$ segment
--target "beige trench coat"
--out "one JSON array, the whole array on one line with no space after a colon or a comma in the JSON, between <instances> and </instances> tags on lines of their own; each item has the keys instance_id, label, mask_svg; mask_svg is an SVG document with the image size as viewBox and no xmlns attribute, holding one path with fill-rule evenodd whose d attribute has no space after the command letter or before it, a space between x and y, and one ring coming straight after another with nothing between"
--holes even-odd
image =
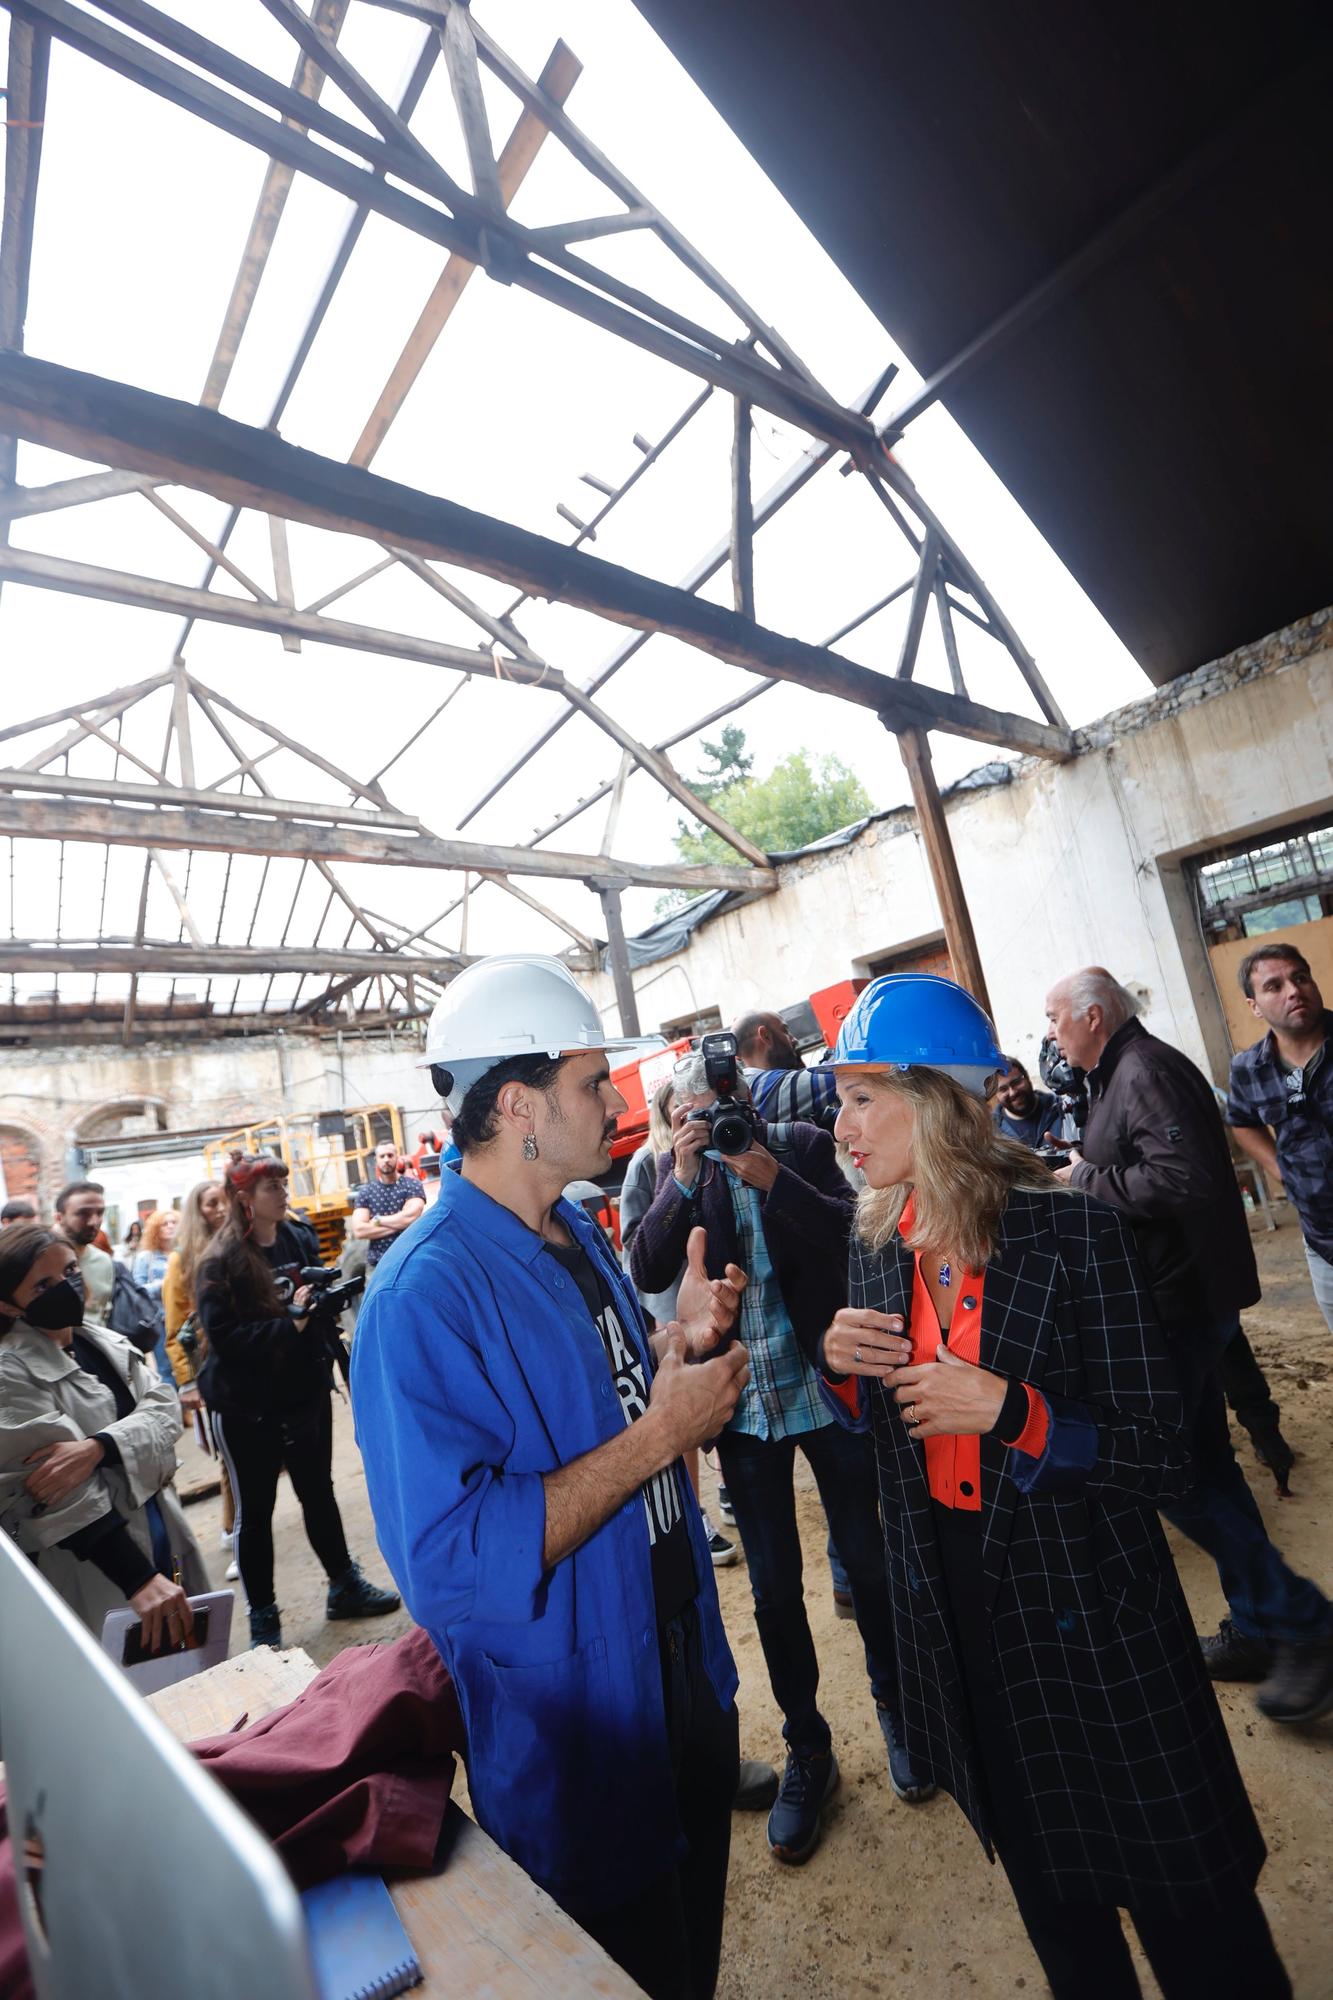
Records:
<instances>
[{"instance_id":1,"label":"beige trench coat","mask_svg":"<svg viewBox=\"0 0 1333 2000\"><path fill-rule=\"evenodd\" d=\"M144 1502L156 1497L185 1588L193 1595L210 1588L203 1557L171 1485L176 1469L175 1446L183 1428L177 1395L159 1376L152 1360L112 1330L86 1322L81 1332L107 1355L134 1397L135 1409L118 1420L111 1390L79 1367L71 1352L22 1320L0 1343L0 1527L36 1560L43 1575L98 1638L107 1612L124 1604L124 1598L94 1564L56 1546L61 1540L115 1509L136 1541L151 1558L151 1533ZM47 1444L90 1437L103 1431L113 1435L122 1457L120 1466L105 1465L60 1502L38 1512L24 1488L30 1454Z\"/></svg>"}]
</instances>

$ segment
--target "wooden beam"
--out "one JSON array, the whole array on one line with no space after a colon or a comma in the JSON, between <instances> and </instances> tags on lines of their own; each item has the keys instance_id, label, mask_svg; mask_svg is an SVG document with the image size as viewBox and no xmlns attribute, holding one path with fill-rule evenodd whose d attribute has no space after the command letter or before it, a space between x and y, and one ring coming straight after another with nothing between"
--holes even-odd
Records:
<instances>
[{"instance_id":1,"label":"wooden beam","mask_svg":"<svg viewBox=\"0 0 1333 2000\"><path fill-rule=\"evenodd\" d=\"M362 782L306 745L295 741L270 722L255 716L224 695L187 676L190 690L235 756L241 757L242 753L229 732L224 730L216 713L218 707L268 736L274 744L291 752L321 771L357 796L368 800L382 823L404 820L419 824L412 816L400 814L392 806L377 780ZM257 787L268 796L268 786L256 777ZM246 767L254 777L254 764L247 760Z\"/></svg>"},{"instance_id":2,"label":"wooden beam","mask_svg":"<svg viewBox=\"0 0 1333 2000\"><path fill-rule=\"evenodd\" d=\"M234 1014L214 1013L202 1007L192 1011L188 1008L168 1014L145 1007L132 1024L131 1041L173 1043L295 1033L324 1038L346 1027L345 1017L336 1016L326 1022L317 1016L275 1010ZM122 1020L90 1019L85 1008L72 1008L62 1016L26 1018L22 1009L0 1008L0 1046L62 1046L110 1043L123 1044ZM357 1022L357 1035L393 1027L424 1017L427 1009L361 1016Z\"/></svg>"},{"instance_id":3,"label":"wooden beam","mask_svg":"<svg viewBox=\"0 0 1333 2000\"><path fill-rule=\"evenodd\" d=\"M58 723L93 715L100 721L114 720L116 715L148 694L167 684L172 677L170 669L92 699L71 704L39 716L0 727L0 742L29 734Z\"/></svg>"},{"instance_id":4,"label":"wooden beam","mask_svg":"<svg viewBox=\"0 0 1333 2000\"><path fill-rule=\"evenodd\" d=\"M699 890L721 888L762 894L777 887L776 871L714 865L654 864L548 850L538 851L367 828L306 823L271 813L267 800L246 801L245 817L196 808L151 809L58 798L22 798L0 793L0 836L66 839L136 847L282 856L327 863L340 861L443 870L472 869L585 881L591 876L620 885Z\"/></svg>"},{"instance_id":5,"label":"wooden beam","mask_svg":"<svg viewBox=\"0 0 1333 2000\"><path fill-rule=\"evenodd\" d=\"M176 742L182 788L193 792L197 786L193 750L193 740L189 707L189 684L183 668L178 666L173 669L172 708L173 730Z\"/></svg>"},{"instance_id":6,"label":"wooden beam","mask_svg":"<svg viewBox=\"0 0 1333 2000\"><path fill-rule=\"evenodd\" d=\"M976 939L956 857L933 768L926 731L911 729L899 732L900 753L908 773L919 828L938 903L954 978L965 987L989 1014L992 1010Z\"/></svg>"},{"instance_id":7,"label":"wooden beam","mask_svg":"<svg viewBox=\"0 0 1333 2000\"><path fill-rule=\"evenodd\" d=\"M911 681L915 668L927 609L930 603L939 569L940 554L938 541L932 530L928 528L921 547L917 572L913 585L908 618L896 671L897 679Z\"/></svg>"},{"instance_id":8,"label":"wooden beam","mask_svg":"<svg viewBox=\"0 0 1333 2000\"><path fill-rule=\"evenodd\" d=\"M185 897L165 857L160 850L151 850L151 858L176 906L184 928L188 934L193 948L199 949L205 942L194 921ZM110 970L106 965L93 966L94 971ZM192 971L195 967L191 964L180 969Z\"/></svg>"},{"instance_id":9,"label":"wooden beam","mask_svg":"<svg viewBox=\"0 0 1333 2000\"><path fill-rule=\"evenodd\" d=\"M634 768L634 760L626 749L622 754L612 787L610 800L599 852L610 855L614 847L615 837L628 779Z\"/></svg>"},{"instance_id":10,"label":"wooden beam","mask_svg":"<svg viewBox=\"0 0 1333 2000\"><path fill-rule=\"evenodd\" d=\"M418 820L385 808L373 810L327 802L306 802L244 793L140 783L108 777L99 778L0 768L0 792L22 791L80 800L101 800L137 805L187 808L223 815L258 814L267 819L277 815L324 824L341 824L411 833L423 831Z\"/></svg>"},{"instance_id":11,"label":"wooden beam","mask_svg":"<svg viewBox=\"0 0 1333 2000\"><path fill-rule=\"evenodd\" d=\"M958 697L967 698L967 691L962 669L953 617L942 568L937 564L933 589L953 691Z\"/></svg>"},{"instance_id":12,"label":"wooden beam","mask_svg":"<svg viewBox=\"0 0 1333 2000\"><path fill-rule=\"evenodd\" d=\"M221 404L295 174L294 169L284 162L270 159L201 397L204 406L215 409ZM325 80L324 69L303 51L296 67L292 88L303 97L318 98ZM314 20L333 36L338 35L350 0L316 0ZM306 127L289 119L296 131L304 132Z\"/></svg>"},{"instance_id":13,"label":"wooden beam","mask_svg":"<svg viewBox=\"0 0 1333 2000\"><path fill-rule=\"evenodd\" d=\"M17 350L23 347L28 300L39 169L42 149L49 64L49 37L44 29L13 16L9 23L5 105L5 142L3 209L0 218L0 348ZM0 431L0 499L8 498L17 481L17 435ZM9 542L9 522L0 519L0 545Z\"/></svg>"},{"instance_id":14,"label":"wooden beam","mask_svg":"<svg viewBox=\"0 0 1333 2000\"><path fill-rule=\"evenodd\" d=\"M593 240L655 226L656 213L648 207L635 207L616 213L586 218L530 230L528 240L538 248L561 246L577 241Z\"/></svg>"},{"instance_id":15,"label":"wooden beam","mask_svg":"<svg viewBox=\"0 0 1333 2000\"><path fill-rule=\"evenodd\" d=\"M274 603L274 598L251 578L217 545L158 493L151 482L142 482L140 489L145 499L208 557L212 565L221 568L243 587L257 602Z\"/></svg>"},{"instance_id":16,"label":"wooden beam","mask_svg":"<svg viewBox=\"0 0 1333 2000\"><path fill-rule=\"evenodd\" d=\"M755 614L754 587L754 516L751 473L753 415L751 404L739 397L734 400L731 519L731 567L734 609L746 618L753 619Z\"/></svg>"},{"instance_id":17,"label":"wooden beam","mask_svg":"<svg viewBox=\"0 0 1333 2000\"><path fill-rule=\"evenodd\" d=\"M146 489L153 483L136 474L114 471L105 471L65 479L36 487L18 487L0 499L0 523L46 514Z\"/></svg>"},{"instance_id":18,"label":"wooden beam","mask_svg":"<svg viewBox=\"0 0 1333 2000\"><path fill-rule=\"evenodd\" d=\"M119 945L15 944L0 940L0 974L83 973L218 977L280 974L350 974L363 979L388 971L447 977L462 969L463 961L453 954L388 954L384 952L292 947L225 947L195 942L170 945L147 942Z\"/></svg>"},{"instance_id":19,"label":"wooden beam","mask_svg":"<svg viewBox=\"0 0 1333 2000\"><path fill-rule=\"evenodd\" d=\"M157 610L258 632L290 633L319 643L496 677L494 649L482 652L281 607L109 570L24 550L0 550L0 578L141 609ZM520 685L540 685L559 693L564 679L554 668L541 672L512 657L501 661L500 677Z\"/></svg>"},{"instance_id":20,"label":"wooden beam","mask_svg":"<svg viewBox=\"0 0 1333 2000\"><path fill-rule=\"evenodd\" d=\"M446 263L352 451L349 463L368 467L407 396L478 265L459 253L452 253ZM529 171L547 135L547 125L530 110L523 109L499 158L497 169L501 204L507 209ZM581 73L581 62L563 42L557 42L542 72L543 85L553 101L563 104Z\"/></svg>"},{"instance_id":21,"label":"wooden beam","mask_svg":"<svg viewBox=\"0 0 1333 2000\"><path fill-rule=\"evenodd\" d=\"M565 933L587 953L593 954L596 948L591 938L563 916L497 871L480 870L482 877L550 922Z\"/></svg>"},{"instance_id":22,"label":"wooden beam","mask_svg":"<svg viewBox=\"0 0 1333 2000\"><path fill-rule=\"evenodd\" d=\"M763 677L783 679L870 709L892 729L926 727L1061 760L1075 753L1071 732L914 684L892 680L816 646L770 631L733 611L484 514L308 452L275 436L172 399L17 354L0 355L0 425L55 448L171 478L235 502L345 533L359 534L491 576L639 629L667 634ZM242 623L304 615L234 602ZM9 554L7 563L25 562L33 572L52 559ZM512 678L535 678L531 670L516 663ZM207 604L211 593L190 593Z\"/></svg>"},{"instance_id":23,"label":"wooden beam","mask_svg":"<svg viewBox=\"0 0 1333 2000\"><path fill-rule=\"evenodd\" d=\"M294 609L295 605L286 521L281 516L269 515L268 522L270 545L274 572L276 601L287 608ZM294 634L284 634L282 640L284 651L297 654L301 653L301 639Z\"/></svg>"},{"instance_id":24,"label":"wooden beam","mask_svg":"<svg viewBox=\"0 0 1333 2000\"><path fill-rule=\"evenodd\" d=\"M470 17L463 7L452 7L439 34L468 157L474 195L482 204L498 213L507 207L501 188L478 67L476 48Z\"/></svg>"},{"instance_id":25,"label":"wooden beam","mask_svg":"<svg viewBox=\"0 0 1333 2000\"><path fill-rule=\"evenodd\" d=\"M619 887L599 882L597 886L608 936L608 951L622 1036L638 1036L640 1032L639 1018L621 913Z\"/></svg>"}]
</instances>

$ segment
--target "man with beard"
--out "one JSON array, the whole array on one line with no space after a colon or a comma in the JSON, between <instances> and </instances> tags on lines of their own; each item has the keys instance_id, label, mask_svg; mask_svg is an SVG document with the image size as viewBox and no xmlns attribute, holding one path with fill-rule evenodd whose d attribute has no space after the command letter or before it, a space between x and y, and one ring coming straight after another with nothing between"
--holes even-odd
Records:
<instances>
[{"instance_id":1,"label":"man with beard","mask_svg":"<svg viewBox=\"0 0 1333 2000\"><path fill-rule=\"evenodd\" d=\"M779 1015L772 1012L753 1012L739 1017L733 1028L739 1057L755 1110L766 1122L784 1124L797 1121L816 1124L831 1134L838 1110L836 1087L832 1070L825 1067L806 1068L791 1034Z\"/></svg>"},{"instance_id":2,"label":"man with beard","mask_svg":"<svg viewBox=\"0 0 1333 2000\"><path fill-rule=\"evenodd\" d=\"M1300 1221L1316 1301L1333 1331L1333 1058L1329 1051L1333 1021L1306 959L1294 946L1279 942L1262 944L1246 956L1239 967L1240 985L1253 1014L1270 1031L1256 1044L1233 1057L1226 1117L1242 1150L1265 1171L1279 1177Z\"/></svg>"},{"instance_id":3,"label":"man with beard","mask_svg":"<svg viewBox=\"0 0 1333 2000\"><path fill-rule=\"evenodd\" d=\"M992 1118L998 1133L1035 1150L1058 1138L1061 1114L1051 1093L1036 1088L1025 1066L1016 1058L1008 1055L1006 1069L996 1082Z\"/></svg>"},{"instance_id":4,"label":"man with beard","mask_svg":"<svg viewBox=\"0 0 1333 2000\"><path fill-rule=\"evenodd\" d=\"M112 1256L97 1245L105 1213L105 1194L102 1185L89 1181L76 1181L63 1186L55 1198L56 1230L76 1251L85 1295L84 1318L96 1324L105 1324L115 1284L116 1265Z\"/></svg>"},{"instance_id":5,"label":"man with beard","mask_svg":"<svg viewBox=\"0 0 1333 2000\"><path fill-rule=\"evenodd\" d=\"M442 1176L438 1200L387 1252L361 1312L352 1362L354 1412L380 1544L414 1619L430 1632L455 1681L467 1730L470 1797L480 1823L653 1997L708 2000L716 1987L738 1752L735 1669L722 1626L703 1521L679 1459L726 1425L749 1373L744 1347L729 1342L746 1278L735 1266L711 1284L703 1270L703 1231L689 1242L675 1323L652 1336L605 1237L561 1190L605 1173L623 1100L611 1081L608 1054L643 1053L646 1044L607 1037L593 1006L560 961L516 954L478 961L450 983L429 1022L426 1062L452 1113L462 1168Z\"/></svg>"}]
</instances>

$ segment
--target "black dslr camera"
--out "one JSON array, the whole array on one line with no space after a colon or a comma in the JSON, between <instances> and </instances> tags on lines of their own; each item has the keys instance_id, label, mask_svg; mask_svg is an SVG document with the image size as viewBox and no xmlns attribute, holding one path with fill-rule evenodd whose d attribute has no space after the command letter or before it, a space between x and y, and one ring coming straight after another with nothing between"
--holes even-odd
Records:
<instances>
[{"instance_id":1,"label":"black dslr camera","mask_svg":"<svg viewBox=\"0 0 1333 2000\"><path fill-rule=\"evenodd\" d=\"M364 1272L345 1278L337 1265L330 1267L303 1267L300 1272L300 1285L311 1287L314 1297L304 1312L327 1319L336 1319L365 1289L366 1278Z\"/></svg>"},{"instance_id":2,"label":"black dslr camera","mask_svg":"<svg viewBox=\"0 0 1333 2000\"><path fill-rule=\"evenodd\" d=\"M757 1121L751 1105L735 1096L739 1081L737 1040L731 1032L718 1032L702 1036L701 1046L708 1086L716 1093L717 1102L711 1106L690 1112L689 1119L708 1124L712 1148L723 1155L738 1155L749 1149L755 1137Z\"/></svg>"},{"instance_id":3,"label":"black dslr camera","mask_svg":"<svg viewBox=\"0 0 1333 2000\"><path fill-rule=\"evenodd\" d=\"M1038 1156L1051 1165L1067 1164L1069 1146L1077 1144L1087 1119L1089 1103L1085 1072L1065 1060L1053 1035L1048 1035L1040 1045L1038 1065L1042 1081L1052 1093L1065 1125L1066 1134L1072 1133L1061 1147L1045 1146L1038 1149Z\"/></svg>"}]
</instances>

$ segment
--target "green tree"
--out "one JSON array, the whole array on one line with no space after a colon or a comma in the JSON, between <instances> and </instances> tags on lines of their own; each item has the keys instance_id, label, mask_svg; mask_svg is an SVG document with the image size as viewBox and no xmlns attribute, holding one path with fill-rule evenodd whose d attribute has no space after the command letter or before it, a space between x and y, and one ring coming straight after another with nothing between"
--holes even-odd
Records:
<instances>
[{"instance_id":1,"label":"green tree","mask_svg":"<svg viewBox=\"0 0 1333 2000\"><path fill-rule=\"evenodd\" d=\"M813 763L807 750L792 751L762 780L751 775L754 757L744 752L744 732L733 727L724 730L722 745L703 745L715 768L690 781L694 790L767 853L798 849L871 813L874 805L858 777L837 757L828 753ZM716 832L680 821L674 846L681 859L692 864L734 861L735 853ZM728 770L740 772L729 783L721 780Z\"/></svg>"}]
</instances>

